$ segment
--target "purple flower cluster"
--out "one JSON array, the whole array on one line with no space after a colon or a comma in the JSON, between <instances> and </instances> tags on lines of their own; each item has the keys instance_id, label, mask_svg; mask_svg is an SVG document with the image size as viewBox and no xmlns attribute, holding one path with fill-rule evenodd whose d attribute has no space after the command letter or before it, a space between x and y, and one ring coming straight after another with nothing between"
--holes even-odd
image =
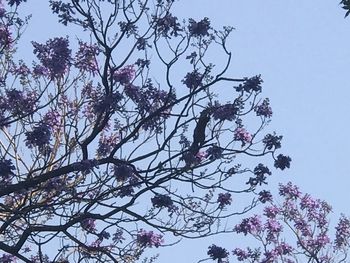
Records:
<instances>
[{"instance_id":1,"label":"purple flower cluster","mask_svg":"<svg viewBox=\"0 0 350 263\"><path fill-rule=\"evenodd\" d=\"M238 261L243 261L249 258L250 257L249 253L245 250L240 248L236 248L232 251L233 255L235 255L236 256Z\"/></svg>"},{"instance_id":2,"label":"purple flower cluster","mask_svg":"<svg viewBox=\"0 0 350 263\"><path fill-rule=\"evenodd\" d=\"M236 86L236 91L240 92L243 91L248 92L246 93L256 92L260 92L262 88L261 85L263 82L260 75L258 75L250 78L246 78L244 82L237 87Z\"/></svg>"},{"instance_id":3,"label":"purple flower cluster","mask_svg":"<svg viewBox=\"0 0 350 263\"><path fill-rule=\"evenodd\" d=\"M123 182L127 181L131 178L134 177L134 172L133 168L129 165L125 164L122 164L114 166L113 171L114 169L114 175L117 181L119 182Z\"/></svg>"},{"instance_id":4,"label":"purple flower cluster","mask_svg":"<svg viewBox=\"0 0 350 263\"><path fill-rule=\"evenodd\" d=\"M118 24L120 28L120 31L124 33L129 37L132 35L136 35L138 31L138 28L135 24L135 23L120 21Z\"/></svg>"},{"instance_id":5,"label":"purple flower cluster","mask_svg":"<svg viewBox=\"0 0 350 263\"><path fill-rule=\"evenodd\" d=\"M97 150L97 155L103 157L107 156L117 144L119 138L117 134L112 134L108 136L103 134L100 137Z\"/></svg>"},{"instance_id":6,"label":"purple flower cluster","mask_svg":"<svg viewBox=\"0 0 350 263\"><path fill-rule=\"evenodd\" d=\"M129 165L125 164L121 164L119 165L115 165L113 169L116 180L121 185L119 189L119 195L120 197L131 196L134 192L134 188L136 187L140 187L139 179L136 177L134 169Z\"/></svg>"},{"instance_id":7,"label":"purple flower cluster","mask_svg":"<svg viewBox=\"0 0 350 263\"><path fill-rule=\"evenodd\" d=\"M274 218L268 218L265 224L265 228L267 231L267 235L266 239L270 242L273 241L277 241L279 234L282 232L283 228L280 222Z\"/></svg>"},{"instance_id":8,"label":"purple flower cluster","mask_svg":"<svg viewBox=\"0 0 350 263\"><path fill-rule=\"evenodd\" d=\"M150 247L150 248L154 246L157 247L161 246L164 242L162 235L156 234L152 231L148 231L141 229L140 230L137 234L136 239L136 240L139 245L143 247Z\"/></svg>"},{"instance_id":9,"label":"purple flower cluster","mask_svg":"<svg viewBox=\"0 0 350 263\"><path fill-rule=\"evenodd\" d=\"M259 194L259 201L262 203L271 202L273 199L272 195L269 191L263 190L264 191L260 191Z\"/></svg>"},{"instance_id":10,"label":"purple flower cluster","mask_svg":"<svg viewBox=\"0 0 350 263\"><path fill-rule=\"evenodd\" d=\"M221 209L228 205L230 205L232 202L232 197L230 193L219 193L217 200L217 202L219 205L219 206Z\"/></svg>"},{"instance_id":11,"label":"purple flower cluster","mask_svg":"<svg viewBox=\"0 0 350 263\"><path fill-rule=\"evenodd\" d=\"M279 214L281 210L276 206L274 205L270 206L268 206L264 208L264 216L266 216L268 218L276 218L277 214Z\"/></svg>"},{"instance_id":12,"label":"purple flower cluster","mask_svg":"<svg viewBox=\"0 0 350 263\"><path fill-rule=\"evenodd\" d=\"M157 194L152 198L151 199L152 205L157 208L167 208L169 212L174 211L175 207L172 200L170 196L166 195Z\"/></svg>"},{"instance_id":13,"label":"purple flower cluster","mask_svg":"<svg viewBox=\"0 0 350 263\"><path fill-rule=\"evenodd\" d=\"M119 84L125 85L130 84L133 79L134 79L135 75L135 70L133 65L128 65L118 70L113 73L113 77L115 81L121 83Z\"/></svg>"},{"instance_id":14,"label":"purple flower cluster","mask_svg":"<svg viewBox=\"0 0 350 263\"><path fill-rule=\"evenodd\" d=\"M51 137L51 129L48 125L44 123L40 123L40 124L34 127L32 131L25 132L26 140L26 145L30 148L37 147L41 150L44 150L49 144Z\"/></svg>"},{"instance_id":15,"label":"purple flower cluster","mask_svg":"<svg viewBox=\"0 0 350 263\"><path fill-rule=\"evenodd\" d=\"M156 17L154 17L154 27L158 33L164 37L169 38L172 36L178 36L179 32L183 31L182 30L180 25L177 21L177 17L173 16L171 13L167 13L164 17L160 18Z\"/></svg>"},{"instance_id":16,"label":"purple flower cluster","mask_svg":"<svg viewBox=\"0 0 350 263\"><path fill-rule=\"evenodd\" d=\"M243 233L244 235L253 234L253 235L260 234L264 229L264 227L260 216L256 215L252 216L253 217L243 219L241 223L236 225L234 228L235 232L238 233Z\"/></svg>"},{"instance_id":17,"label":"purple flower cluster","mask_svg":"<svg viewBox=\"0 0 350 263\"><path fill-rule=\"evenodd\" d=\"M6 159L2 158L1 160L0 158L0 183L5 184L11 183L13 175L14 175L13 170L15 170L15 167L10 159Z\"/></svg>"},{"instance_id":18,"label":"purple flower cluster","mask_svg":"<svg viewBox=\"0 0 350 263\"><path fill-rule=\"evenodd\" d=\"M271 117L273 113L269 103L269 99L267 98L263 100L263 101L259 106L258 104L255 108L255 111L257 116L261 116L264 117L269 118Z\"/></svg>"},{"instance_id":19,"label":"purple flower cluster","mask_svg":"<svg viewBox=\"0 0 350 263\"><path fill-rule=\"evenodd\" d=\"M326 233L321 233L316 236L312 238L310 238L306 240L302 240L300 243L305 246L310 250L314 251L318 251L321 249L326 247L326 245L330 243L330 239Z\"/></svg>"},{"instance_id":20,"label":"purple flower cluster","mask_svg":"<svg viewBox=\"0 0 350 263\"><path fill-rule=\"evenodd\" d=\"M245 128L239 127L235 129L234 134L234 140L243 142L242 143L242 146L243 148L246 143L251 143L252 141L252 136Z\"/></svg>"},{"instance_id":21,"label":"purple flower cluster","mask_svg":"<svg viewBox=\"0 0 350 263\"><path fill-rule=\"evenodd\" d=\"M336 227L335 247L337 249L342 249L345 247L349 247L350 243L349 244L350 238L350 219L345 217L343 214L339 220L338 224Z\"/></svg>"},{"instance_id":22,"label":"purple flower cluster","mask_svg":"<svg viewBox=\"0 0 350 263\"><path fill-rule=\"evenodd\" d=\"M66 25L70 22L78 21L73 16L75 13L72 7L72 4L68 3L64 3L60 0L58 1L50 0L49 3L50 3L50 7L52 11L54 14L58 14L59 20L63 25L68 26Z\"/></svg>"},{"instance_id":23,"label":"purple flower cluster","mask_svg":"<svg viewBox=\"0 0 350 263\"><path fill-rule=\"evenodd\" d=\"M223 259L227 258L229 254L227 250L224 248L217 246L213 244L214 245L209 246L208 249L207 253L210 257L210 258L214 260L218 260L218 262L222 262L222 258Z\"/></svg>"},{"instance_id":24,"label":"purple flower cluster","mask_svg":"<svg viewBox=\"0 0 350 263\"><path fill-rule=\"evenodd\" d=\"M164 110L156 114L144 124L142 128L146 130L154 131L158 133L161 132L161 124L164 120L168 118L171 111L171 107L166 105L169 105L176 100L176 95L172 90L170 93L160 89L156 88L151 81L152 80L148 80L142 87L138 87L133 85L127 85L125 88L125 94L136 104L138 112L144 117L157 111L159 108L164 107Z\"/></svg>"},{"instance_id":25,"label":"purple flower cluster","mask_svg":"<svg viewBox=\"0 0 350 263\"><path fill-rule=\"evenodd\" d=\"M224 151L221 147L215 145L210 147L206 150L207 155L210 160L216 160L222 158L223 154L223 150Z\"/></svg>"},{"instance_id":26,"label":"purple flower cluster","mask_svg":"<svg viewBox=\"0 0 350 263\"><path fill-rule=\"evenodd\" d=\"M13 40L12 39L11 33L8 27L4 25L0 25L0 48L1 54L4 49L8 49L10 46Z\"/></svg>"},{"instance_id":27,"label":"purple flower cluster","mask_svg":"<svg viewBox=\"0 0 350 263\"><path fill-rule=\"evenodd\" d=\"M36 54L39 60L42 64L49 72L51 78L60 78L65 74L69 67L71 63L71 51L69 48L69 42L67 38L58 38L50 39L44 44L40 44L36 42L32 42L34 49L34 54Z\"/></svg>"},{"instance_id":28,"label":"purple flower cluster","mask_svg":"<svg viewBox=\"0 0 350 263\"><path fill-rule=\"evenodd\" d=\"M281 141L283 137L284 136L278 136L275 134L268 134L264 137L263 142L264 144L267 149L269 150L281 148Z\"/></svg>"},{"instance_id":29,"label":"purple flower cluster","mask_svg":"<svg viewBox=\"0 0 350 263\"><path fill-rule=\"evenodd\" d=\"M281 243L277 246L276 247L274 250L279 255L290 255L293 251L294 250L292 246L284 242Z\"/></svg>"},{"instance_id":30,"label":"purple flower cluster","mask_svg":"<svg viewBox=\"0 0 350 263\"><path fill-rule=\"evenodd\" d=\"M268 263L277 262L275 261L282 257L283 259L283 262L292 263L294 263L295 262L288 258L283 258L284 257L282 256L291 255L293 251L293 248L288 244L284 242L280 243L282 244L276 245L276 247L274 249L265 251L264 256L266 257L260 262Z\"/></svg>"},{"instance_id":31,"label":"purple flower cluster","mask_svg":"<svg viewBox=\"0 0 350 263\"><path fill-rule=\"evenodd\" d=\"M98 71L98 66L96 58L100 52L100 50L97 45L90 45L84 42L79 41L79 49L76 54L74 60L74 66L82 71L88 72L94 74Z\"/></svg>"},{"instance_id":32,"label":"purple flower cluster","mask_svg":"<svg viewBox=\"0 0 350 263\"><path fill-rule=\"evenodd\" d=\"M198 22L192 19L189 19L189 24L188 29L191 36L198 37L202 37L207 36L209 35L210 23L209 19L206 16L205 18Z\"/></svg>"},{"instance_id":33,"label":"purple flower cluster","mask_svg":"<svg viewBox=\"0 0 350 263\"><path fill-rule=\"evenodd\" d=\"M248 247L247 250L242 250L240 251L242 256L251 261L247 261L249 262L259 262L260 256L261 256L261 252L260 248L254 249L252 249ZM261 261L261 263L269 263L271 262L265 261ZM233 254L235 255L236 250L237 249L233 250ZM242 262L244 260L243 258Z\"/></svg>"},{"instance_id":34,"label":"purple flower cluster","mask_svg":"<svg viewBox=\"0 0 350 263\"><path fill-rule=\"evenodd\" d=\"M95 232L96 230L96 224L95 219L89 218L85 219L81 222L81 227L85 230L89 232Z\"/></svg>"},{"instance_id":35,"label":"purple flower cluster","mask_svg":"<svg viewBox=\"0 0 350 263\"><path fill-rule=\"evenodd\" d=\"M9 70L13 75L21 77L20 78L22 82L26 77L28 77L31 72L29 68L21 59L18 64L13 63L10 69Z\"/></svg>"},{"instance_id":36,"label":"purple flower cluster","mask_svg":"<svg viewBox=\"0 0 350 263\"><path fill-rule=\"evenodd\" d=\"M28 0L7 0L7 1L10 6L17 5L17 6L21 4L22 2L26 2Z\"/></svg>"},{"instance_id":37,"label":"purple flower cluster","mask_svg":"<svg viewBox=\"0 0 350 263\"><path fill-rule=\"evenodd\" d=\"M12 255L8 254L3 254L0 258L0 263L15 263L16 261L16 257Z\"/></svg>"},{"instance_id":38,"label":"purple flower cluster","mask_svg":"<svg viewBox=\"0 0 350 263\"><path fill-rule=\"evenodd\" d=\"M215 120L225 121L226 120L231 121L235 120L240 109L239 108L236 103L227 103L229 104L221 105L217 105L213 108L213 112L212 115Z\"/></svg>"},{"instance_id":39,"label":"purple flower cluster","mask_svg":"<svg viewBox=\"0 0 350 263\"><path fill-rule=\"evenodd\" d=\"M194 156L197 158L198 162L201 162L205 160L208 156L208 155L207 151L198 151L198 153Z\"/></svg>"},{"instance_id":40,"label":"purple flower cluster","mask_svg":"<svg viewBox=\"0 0 350 263\"><path fill-rule=\"evenodd\" d=\"M182 79L182 83L186 85L189 89L193 90L202 85L203 77L203 75L196 70L193 71L188 73L187 73L183 80Z\"/></svg>"},{"instance_id":41,"label":"purple flower cluster","mask_svg":"<svg viewBox=\"0 0 350 263\"><path fill-rule=\"evenodd\" d=\"M248 184L252 187L254 187L257 185L259 185L266 184L266 180L267 176L272 174L269 169L269 168L260 163L254 169L254 173L255 177L250 177L247 183Z\"/></svg>"},{"instance_id":42,"label":"purple flower cluster","mask_svg":"<svg viewBox=\"0 0 350 263\"><path fill-rule=\"evenodd\" d=\"M1 104L1 108L2 107L6 110L10 111L13 115L17 116L21 116L32 113L34 111L38 99L35 91L22 91L14 89L10 89L5 91L6 96L3 100Z\"/></svg>"},{"instance_id":43,"label":"purple flower cluster","mask_svg":"<svg viewBox=\"0 0 350 263\"><path fill-rule=\"evenodd\" d=\"M270 175L272 174L269 168L261 163L259 163L254 169L254 174L257 176Z\"/></svg>"},{"instance_id":44,"label":"purple flower cluster","mask_svg":"<svg viewBox=\"0 0 350 263\"><path fill-rule=\"evenodd\" d=\"M43 119L43 123L44 123L48 126L54 131L56 132L60 130L61 128L61 114L56 110L50 110L44 115Z\"/></svg>"},{"instance_id":45,"label":"purple flower cluster","mask_svg":"<svg viewBox=\"0 0 350 263\"><path fill-rule=\"evenodd\" d=\"M299 189L296 185L294 185L290 182L289 181L286 185L280 184L279 187L279 195L286 198L287 199L291 199L295 200L301 197L301 193Z\"/></svg>"},{"instance_id":46,"label":"purple flower cluster","mask_svg":"<svg viewBox=\"0 0 350 263\"><path fill-rule=\"evenodd\" d=\"M111 94L103 95L93 102L93 110L95 114L102 114L107 111L114 112L119 108L119 103L122 99L123 98L121 94L117 91L115 91L115 92Z\"/></svg>"},{"instance_id":47,"label":"purple flower cluster","mask_svg":"<svg viewBox=\"0 0 350 263\"><path fill-rule=\"evenodd\" d=\"M50 179L45 183L44 187L44 191L48 194L49 194L53 191L57 192L56 193L56 194L61 191L65 188L65 182L63 178L57 177L55 177Z\"/></svg>"},{"instance_id":48,"label":"purple flower cluster","mask_svg":"<svg viewBox=\"0 0 350 263\"><path fill-rule=\"evenodd\" d=\"M285 156L281 154L279 154L275 160L274 165L275 167L280 169L283 170L286 168L290 168L290 166L291 158L289 156Z\"/></svg>"},{"instance_id":49,"label":"purple flower cluster","mask_svg":"<svg viewBox=\"0 0 350 263\"><path fill-rule=\"evenodd\" d=\"M41 65L35 64L33 67L32 71L33 75L35 78L46 77L50 75L49 70L45 67Z\"/></svg>"}]
</instances>

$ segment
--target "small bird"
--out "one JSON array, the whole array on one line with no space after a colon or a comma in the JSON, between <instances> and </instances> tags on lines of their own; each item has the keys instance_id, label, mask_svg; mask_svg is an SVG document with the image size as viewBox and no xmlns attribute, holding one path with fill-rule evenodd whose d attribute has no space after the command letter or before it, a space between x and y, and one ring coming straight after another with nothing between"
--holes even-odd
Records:
<instances>
[{"instance_id":1,"label":"small bird","mask_svg":"<svg viewBox=\"0 0 350 263\"><path fill-rule=\"evenodd\" d=\"M205 140L205 133L206 127L210 119L209 111L206 109L201 112L201 113L193 133L193 142L189 149L190 152L194 155L196 155L198 152L201 146L204 144Z\"/></svg>"}]
</instances>

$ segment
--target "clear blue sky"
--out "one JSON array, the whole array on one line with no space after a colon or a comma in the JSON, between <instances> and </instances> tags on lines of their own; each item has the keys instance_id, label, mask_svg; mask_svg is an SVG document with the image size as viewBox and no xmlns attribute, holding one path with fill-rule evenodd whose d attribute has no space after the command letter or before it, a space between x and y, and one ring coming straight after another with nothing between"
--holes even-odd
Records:
<instances>
[{"instance_id":1,"label":"clear blue sky","mask_svg":"<svg viewBox=\"0 0 350 263\"><path fill-rule=\"evenodd\" d=\"M279 182L291 181L300 186L302 190L327 201L333 206L336 217L342 212L350 215L349 201L350 197L350 142L347 137L350 129L350 19L344 19L344 12L336 1L325 0L321 1L231 0L192 0L177 2L177 10L182 16L209 17L215 25L231 25L235 27L229 46L234 55L231 71L235 76L249 76L261 73L264 80L263 95L270 98L274 112L271 128L284 135L283 150L291 156L293 160L291 169L287 172L277 173L271 178L270 189L276 189ZM168 249L167 253L161 253L160 262L193 262L206 254L206 247L215 242L229 249L239 242L238 237L230 236L209 238L201 243L196 240Z\"/></svg>"},{"instance_id":2,"label":"clear blue sky","mask_svg":"<svg viewBox=\"0 0 350 263\"><path fill-rule=\"evenodd\" d=\"M270 182L270 189L276 189L278 183L290 180L300 186L302 190L331 203L337 216L341 212L349 215L350 183L350 142L347 137L350 129L350 86L349 81L350 71L350 19L344 19L344 12L337 3L340 1L326 0L321 1L231 0L181 0L176 3L176 14L181 17L192 17L197 18L209 17L215 26L230 25L236 27L228 45L234 55L230 72L237 77L261 74L264 80L264 96L271 98L274 115L270 128L284 135L283 152L290 155L293 160L291 170L281 173L275 173ZM158 251L161 255L159 262L179 263L177 262L191 263L205 256L207 246L213 243L217 243L231 249L230 240L237 244L237 239L232 236L213 237L201 242L195 240ZM23 40L44 41L50 37L66 33L64 28L44 27L49 24L49 16L39 6L26 4L26 9L35 15Z\"/></svg>"}]
</instances>

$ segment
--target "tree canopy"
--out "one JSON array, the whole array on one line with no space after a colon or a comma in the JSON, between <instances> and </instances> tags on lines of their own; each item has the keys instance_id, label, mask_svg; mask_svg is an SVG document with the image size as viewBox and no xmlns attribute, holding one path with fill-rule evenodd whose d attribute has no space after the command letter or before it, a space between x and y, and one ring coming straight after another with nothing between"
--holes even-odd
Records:
<instances>
[{"instance_id":1,"label":"tree canopy","mask_svg":"<svg viewBox=\"0 0 350 263\"><path fill-rule=\"evenodd\" d=\"M229 231L225 226L226 221L233 216L245 213L257 205L271 200L271 194L264 189L272 172L270 166L283 170L290 167L291 158L279 152L282 135L263 132L273 116L269 99L261 96L263 79L259 76L235 76L229 68L232 56L226 43L233 28L213 29L209 18L180 20L172 11L174 1L168 0L94 0L48 1L52 12L67 29L68 35L51 38L44 42L32 41L34 61L16 57L21 46L20 38L31 21L18 12L26 1L1 1L0 14L0 86L0 238L1 262L137 262L153 262L154 258L143 258L143 252L150 248L168 244L167 236L198 238ZM225 58L216 59L213 51ZM244 200L237 206L235 200Z\"/></svg>"}]
</instances>

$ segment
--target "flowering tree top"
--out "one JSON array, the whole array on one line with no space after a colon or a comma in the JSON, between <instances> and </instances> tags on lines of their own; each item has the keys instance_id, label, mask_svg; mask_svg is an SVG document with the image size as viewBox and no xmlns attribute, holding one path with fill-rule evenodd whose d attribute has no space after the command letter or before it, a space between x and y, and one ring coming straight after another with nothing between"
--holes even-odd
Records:
<instances>
[{"instance_id":1,"label":"flowering tree top","mask_svg":"<svg viewBox=\"0 0 350 263\"><path fill-rule=\"evenodd\" d=\"M1 262L137 262L152 262L153 258L142 258L144 250L167 245L167 236L196 238L225 232L224 222L233 216L247 212L260 203L269 201L272 195L263 188L272 173L269 166L282 170L290 167L291 158L280 153L282 135L263 133L273 114L269 99L261 97L263 80L260 75L244 77L231 77L228 71L232 56L227 47L227 40L232 28L228 27L218 30L212 28L209 18L199 20L189 19L182 22L171 12L174 1L167 0L147 1L80 0L48 2L52 12L64 26L77 28L86 35L72 44L72 36L58 36L43 42L31 41L36 61L16 60L16 51L21 48L19 41L28 20L20 18L17 11L25 1L0 1L0 58L2 65L0 73L0 240ZM225 56L226 60L215 61L207 51L214 47ZM243 164L250 157L258 161L252 168ZM247 202L241 205L234 201L244 195ZM271 157L270 163L262 164L265 156Z\"/></svg>"}]
</instances>

